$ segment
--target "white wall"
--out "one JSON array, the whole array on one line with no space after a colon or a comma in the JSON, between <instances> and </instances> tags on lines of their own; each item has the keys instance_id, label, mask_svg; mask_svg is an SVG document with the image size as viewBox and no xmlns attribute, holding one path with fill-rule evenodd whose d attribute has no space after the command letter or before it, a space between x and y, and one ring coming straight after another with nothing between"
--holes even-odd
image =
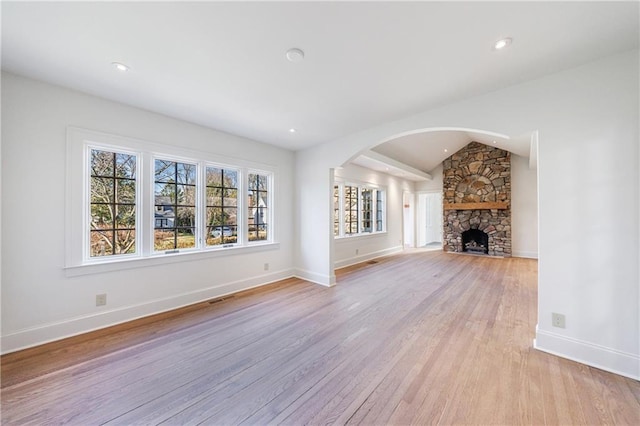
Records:
<instances>
[{"instance_id":1,"label":"white wall","mask_svg":"<svg viewBox=\"0 0 640 426\"><path fill-rule=\"evenodd\" d=\"M415 192L435 192L437 191L442 192L443 188L443 167L442 163L428 173L432 176L432 180L420 181L415 183Z\"/></svg>"},{"instance_id":2,"label":"white wall","mask_svg":"<svg viewBox=\"0 0 640 426\"><path fill-rule=\"evenodd\" d=\"M105 100L10 74L2 73L2 351L6 352L135 318L276 280L293 275L293 184L294 156L292 152ZM264 250L246 249L237 254L185 256L185 261L98 274L71 276L64 270L65 224L65 167L67 126L73 126L242 159L256 161L277 168L278 182L276 193L278 244ZM106 307L95 307L95 296L105 292L109 301ZM264 263L270 263L269 273L264 271Z\"/></svg>"},{"instance_id":3,"label":"white wall","mask_svg":"<svg viewBox=\"0 0 640 426\"><path fill-rule=\"evenodd\" d=\"M511 199L511 205L512 255L516 257L534 258L538 258L538 209L537 186L537 169L529 168L529 159L512 154L511 157L511 180L512 184L511 189L512 194Z\"/></svg>"},{"instance_id":4,"label":"white wall","mask_svg":"<svg viewBox=\"0 0 640 426\"><path fill-rule=\"evenodd\" d=\"M366 183L377 185L386 189L387 223L387 228L386 232L360 236L353 236L334 239L334 263L336 268L342 267L378 257L402 251L402 227L403 223L402 216L402 197L404 191L413 191L413 182L407 181L355 165L348 165L334 172L337 179L342 179L347 182Z\"/></svg>"},{"instance_id":5,"label":"white wall","mask_svg":"<svg viewBox=\"0 0 640 426\"><path fill-rule=\"evenodd\" d=\"M514 136L539 131L538 171L539 175L539 299L536 347L631 377L640 378L639 271L639 157L638 153L639 99L638 50L618 55L536 80L431 110L373 128L297 153L298 195L304 185L327 194L329 190L328 170L344 162L359 152L405 132L447 126L484 130ZM324 208L318 204L318 214L312 228L301 223L298 230L302 243L327 248L315 256L303 253L296 258L297 268L331 278L329 198ZM566 314L566 329L552 328L551 312ZM302 205L314 201L303 196Z\"/></svg>"}]
</instances>

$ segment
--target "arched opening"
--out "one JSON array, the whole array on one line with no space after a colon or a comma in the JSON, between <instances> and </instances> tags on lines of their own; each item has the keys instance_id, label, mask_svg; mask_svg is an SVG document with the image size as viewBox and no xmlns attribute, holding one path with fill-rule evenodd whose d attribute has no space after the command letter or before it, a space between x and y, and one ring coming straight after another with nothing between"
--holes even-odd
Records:
<instances>
[{"instance_id":1,"label":"arched opening","mask_svg":"<svg viewBox=\"0 0 640 426\"><path fill-rule=\"evenodd\" d=\"M436 216L428 216L427 201L435 196L443 200L443 165L447 159L471 143L476 142L489 150L498 149L510 153L516 194L513 200L509 199L509 220L513 219L513 224L491 223L495 227L499 227L501 234L514 233L514 255L537 253L537 177L536 162L537 136L535 132L515 137L491 131L460 127L433 127L406 131L386 137L355 154L335 171L334 178L342 181L352 179L356 168L359 176L366 180L383 180L379 176L387 176L390 183L386 201L388 205L387 219L395 222L389 225L388 231L396 234L384 240L380 237L378 245L370 244L366 246L354 238L347 241L336 239L334 246L335 263L337 267L366 259L369 254L385 253L392 249L401 250L407 247L424 247L434 242L443 241L445 250L461 252L466 251L461 243L454 249L448 243L442 227L436 227L439 238L434 238L434 219L446 220L441 202ZM467 173L456 181L451 201L457 203L484 203L504 200L503 186L494 186L497 181L494 173L477 160L466 165ZM472 220L494 220L490 216L504 220L503 214L490 214L487 208L479 212L469 211L458 216L464 219L467 215ZM499 241L506 249L492 250L491 255L511 255L511 240L501 235ZM339 215L334 214L334 228L338 227ZM496 231L484 224L494 235ZM460 239L462 230L454 237ZM395 192L390 189L396 184ZM527 202L520 202L525 197Z\"/></svg>"}]
</instances>

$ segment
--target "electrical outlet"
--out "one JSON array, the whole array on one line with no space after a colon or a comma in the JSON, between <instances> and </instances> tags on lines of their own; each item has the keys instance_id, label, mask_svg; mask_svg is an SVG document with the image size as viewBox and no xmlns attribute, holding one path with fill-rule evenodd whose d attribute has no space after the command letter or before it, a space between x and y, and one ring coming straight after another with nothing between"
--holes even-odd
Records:
<instances>
[{"instance_id":1,"label":"electrical outlet","mask_svg":"<svg viewBox=\"0 0 640 426\"><path fill-rule=\"evenodd\" d=\"M105 294L99 294L97 295L96 296L96 306L105 306L107 303L107 295Z\"/></svg>"},{"instance_id":2,"label":"electrical outlet","mask_svg":"<svg viewBox=\"0 0 640 426\"><path fill-rule=\"evenodd\" d=\"M552 313L552 325L555 327L561 328L565 328L565 315L556 313Z\"/></svg>"},{"instance_id":3,"label":"electrical outlet","mask_svg":"<svg viewBox=\"0 0 640 426\"><path fill-rule=\"evenodd\" d=\"M269 263L264 263L264 271L268 271L269 269Z\"/></svg>"}]
</instances>

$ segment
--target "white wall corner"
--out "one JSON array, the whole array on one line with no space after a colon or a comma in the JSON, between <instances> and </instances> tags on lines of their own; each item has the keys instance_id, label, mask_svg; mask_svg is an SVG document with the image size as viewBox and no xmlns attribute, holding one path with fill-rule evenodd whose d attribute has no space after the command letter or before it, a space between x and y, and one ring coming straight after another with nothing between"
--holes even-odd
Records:
<instances>
[{"instance_id":1,"label":"white wall corner","mask_svg":"<svg viewBox=\"0 0 640 426\"><path fill-rule=\"evenodd\" d=\"M557 356L581 363L606 371L627 377L636 380L640 380L640 356L620 351L599 345L571 338L547 331L541 330L536 325L536 337L533 342L534 348L541 351Z\"/></svg>"},{"instance_id":2,"label":"white wall corner","mask_svg":"<svg viewBox=\"0 0 640 426\"><path fill-rule=\"evenodd\" d=\"M536 251L524 251L514 250L512 254L513 257L526 258L534 259L538 259L538 252Z\"/></svg>"},{"instance_id":3,"label":"white wall corner","mask_svg":"<svg viewBox=\"0 0 640 426\"><path fill-rule=\"evenodd\" d=\"M177 295L166 298L154 300L136 305L128 306L42 325L21 330L2 336L1 347L1 353L4 354L28 348L124 323L145 317L173 310L190 305L272 283L295 276L293 269L287 269L262 275Z\"/></svg>"},{"instance_id":4,"label":"white wall corner","mask_svg":"<svg viewBox=\"0 0 640 426\"><path fill-rule=\"evenodd\" d=\"M314 272L298 268L294 269L294 276L301 279L317 284L328 287L332 287L336 285L336 278L335 274L327 275Z\"/></svg>"}]
</instances>

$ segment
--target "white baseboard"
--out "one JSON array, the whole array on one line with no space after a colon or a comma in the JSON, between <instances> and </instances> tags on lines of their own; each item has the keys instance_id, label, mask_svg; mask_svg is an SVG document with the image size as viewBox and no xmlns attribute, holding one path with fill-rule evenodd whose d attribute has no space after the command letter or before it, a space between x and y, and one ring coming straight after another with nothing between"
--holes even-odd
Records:
<instances>
[{"instance_id":1,"label":"white baseboard","mask_svg":"<svg viewBox=\"0 0 640 426\"><path fill-rule=\"evenodd\" d=\"M294 276L298 278L328 287L336 286L336 279L335 274L331 275L321 274L314 272L298 268L294 270Z\"/></svg>"},{"instance_id":2,"label":"white baseboard","mask_svg":"<svg viewBox=\"0 0 640 426\"><path fill-rule=\"evenodd\" d=\"M4 354L89 332L175 309L245 290L261 286L294 276L294 270L288 269L246 279L206 288L161 299L154 300L136 305L128 306L48 324L22 330L2 336L1 347L1 353Z\"/></svg>"},{"instance_id":3,"label":"white baseboard","mask_svg":"<svg viewBox=\"0 0 640 426\"><path fill-rule=\"evenodd\" d=\"M565 358L603 370L633 379L640 380L640 356L624 352L587 342L563 336L551 332L539 330L536 326L536 338L533 343L534 348L561 357Z\"/></svg>"},{"instance_id":4,"label":"white baseboard","mask_svg":"<svg viewBox=\"0 0 640 426\"><path fill-rule=\"evenodd\" d=\"M334 267L337 269L349 266L360 263L377 258L401 252L403 251L403 246L397 246L365 254L344 259L334 262Z\"/></svg>"},{"instance_id":5,"label":"white baseboard","mask_svg":"<svg viewBox=\"0 0 640 426\"><path fill-rule=\"evenodd\" d=\"M538 252L528 251L513 251L512 253L512 257L529 258L534 259L538 259Z\"/></svg>"}]
</instances>

